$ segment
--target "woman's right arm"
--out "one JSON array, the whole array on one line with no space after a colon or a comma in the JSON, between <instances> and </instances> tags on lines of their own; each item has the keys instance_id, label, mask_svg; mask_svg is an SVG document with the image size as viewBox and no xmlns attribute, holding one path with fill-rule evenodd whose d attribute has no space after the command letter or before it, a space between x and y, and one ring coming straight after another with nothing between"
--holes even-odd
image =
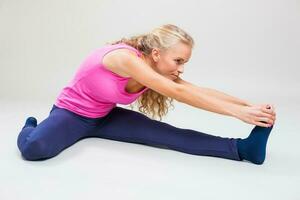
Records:
<instances>
[{"instance_id":1,"label":"woman's right arm","mask_svg":"<svg viewBox=\"0 0 300 200\"><path fill-rule=\"evenodd\" d=\"M208 111L234 117L247 123L265 127L269 125L262 122L270 123L274 120L271 119L272 110L259 107L240 105L224 101L214 96L212 96L199 90L187 85L177 83L171 80L166 78L151 68L145 61L138 57L131 50L123 49L119 49L106 58L106 65L112 68L116 68L132 78L141 84L161 94L177 100L177 101Z\"/></svg>"},{"instance_id":2,"label":"woman's right arm","mask_svg":"<svg viewBox=\"0 0 300 200\"><path fill-rule=\"evenodd\" d=\"M194 107L221 114L235 117L238 112L240 105L236 105L228 102L223 101L219 99L201 92L192 87L190 87L187 85L183 85L166 78L162 75L153 70L145 61L138 57L131 50L125 49L114 50L115 53L113 53L106 58L106 65L112 67L116 68L129 76L141 84L161 94L175 99L180 102L185 103Z\"/></svg>"},{"instance_id":3,"label":"woman's right arm","mask_svg":"<svg viewBox=\"0 0 300 200\"><path fill-rule=\"evenodd\" d=\"M198 90L201 90L202 93L205 93L209 95L210 96L215 96L215 97L228 102L240 105L246 106L250 106L253 105L249 102L238 98L227 94L223 92L219 91L215 89L204 87L200 87L178 77L175 81L174 79L175 82L183 85L187 85L191 87L193 87Z\"/></svg>"}]
</instances>

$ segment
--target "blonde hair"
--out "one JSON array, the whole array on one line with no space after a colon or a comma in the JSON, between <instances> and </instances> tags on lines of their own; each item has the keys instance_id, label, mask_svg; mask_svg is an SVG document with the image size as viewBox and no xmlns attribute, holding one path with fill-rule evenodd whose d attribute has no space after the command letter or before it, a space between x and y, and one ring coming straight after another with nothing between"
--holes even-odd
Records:
<instances>
[{"instance_id":1,"label":"blonde hair","mask_svg":"<svg viewBox=\"0 0 300 200\"><path fill-rule=\"evenodd\" d=\"M177 26L170 24L166 24L161 26L154 29L148 33L142 34L128 38L123 38L117 41L108 44L113 44L124 43L133 47L137 49L146 57L151 55L152 49L156 48L163 51L168 49L179 42L186 44L193 48L194 44L193 38L186 32ZM173 98L167 97L149 88L137 99L138 106L138 110L143 113L147 115L152 113L152 118L159 116L161 122L162 116L167 114L169 106L167 102L174 108L173 102ZM130 104L132 110L134 105Z\"/></svg>"}]
</instances>

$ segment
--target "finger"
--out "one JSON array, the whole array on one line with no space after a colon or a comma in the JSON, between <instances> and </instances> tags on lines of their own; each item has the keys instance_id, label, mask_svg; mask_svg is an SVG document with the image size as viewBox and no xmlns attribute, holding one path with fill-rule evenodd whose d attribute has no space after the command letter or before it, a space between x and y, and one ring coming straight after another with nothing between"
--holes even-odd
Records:
<instances>
[{"instance_id":1,"label":"finger","mask_svg":"<svg viewBox=\"0 0 300 200\"><path fill-rule=\"evenodd\" d=\"M268 106L270 110L271 109L275 114L275 106L272 104L268 104L267 108L268 110Z\"/></svg>"},{"instance_id":2,"label":"finger","mask_svg":"<svg viewBox=\"0 0 300 200\"><path fill-rule=\"evenodd\" d=\"M260 121L261 121L261 122L269 124L273 124L274 123L272 119L268 118L261 117L255 120Z\"/></svg>"},{"instance_id":3,"label":"finger","mask_svg":"<svg viewBox=\"0 0 300 200\"><path fill-rule=\"evenodd\" d=\"M262 117L274 120L276 119L276 116L269 114L261 112L261 113L256 116L258 117Z\"/></svg>"},{"instance_id":4,"label":"finger","mask_svg":"<svg viewBox=\"0 0 300 200\"><path fill-rule=\"evenodd\" d=\"M273 120L268 118L260 117L259 118L255 118L256 121L260 121L260 122L269 124L273 124Z\"/></svg>"},{"instance_id":5,"label":"finger","mask_svg":"<svg viewBox=\"0 0 300 200\"><path fill-rule=\"evenodd\" d=\"M256 125L263 127L270 127L270 125L262 122L257 121L259 122L255 122L255 126Z\"/></svg>"},{"instance_id":6,"label":"finger","mask_svg":"<svg viewBox=\"0 0 300 200\"><path fill-rule=\"evenodd\" d=\"M269 114L274 115L274 111L272 109L262 108L261 109L262 111Z\"/></svg>"}]
</instances>

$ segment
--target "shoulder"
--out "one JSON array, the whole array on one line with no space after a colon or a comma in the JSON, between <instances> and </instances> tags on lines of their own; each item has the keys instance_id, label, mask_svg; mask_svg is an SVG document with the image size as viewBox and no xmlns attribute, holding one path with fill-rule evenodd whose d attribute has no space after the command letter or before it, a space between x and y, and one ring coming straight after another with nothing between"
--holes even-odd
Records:
<instances>
[{"instance_id":1,"label":"shoulder","mask_svg":"<svg viewBox=\"0 0 300 200\"><path fill-rule=\"evenodd\" d=\"M117 48L119 49L114 49L105 54L102 58L102 63L105 67L114 72L122 76L128 76L130 75L126 74L122 68L125 67L124 63L127 63L128 59L131 59L138 58L137 52L136 52L133 50L126 48Z\"/></svg>"},{"instance_id":2,"label":"shoulder","mask_svg":"<svg viewBox=\"0 0 300 200\"><path fill-rule=\"evenodd\" d=\"M129 59L133 57L138 57L137 52L134 51L134 50L126 48L117 48L119 49L114 49L110 51L103 56L102 61L104 65L111 65L116 64L123 61L126 61L126 59Z\"/></svg>"},{"instance_id":3,"label":"shoulder","mask_svg":"<svg viewBox=\"0 0 300 200\"><path fill-rule=\"evenodd\" d=\"M137 56L136 52L132 50L128 49L117 49L106 55L103 61L112 71L119 72L125 74L133 79L137 82L144 86L153 90L165 96L177 99L181 99L180 94L178 94L182 91L182 87L180 84L176 83L160 74L152 68L149 64L145 62L145 60Z\"/></svg>"}]
</instances>

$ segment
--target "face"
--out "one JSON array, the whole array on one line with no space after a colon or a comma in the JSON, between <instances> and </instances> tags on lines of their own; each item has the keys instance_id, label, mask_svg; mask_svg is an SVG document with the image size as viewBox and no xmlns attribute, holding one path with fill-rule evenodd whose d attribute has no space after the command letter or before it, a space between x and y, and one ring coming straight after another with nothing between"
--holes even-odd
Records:
<instances>
[{"instance_id":1,"label":"face","mask_svg":"<svg viewBox=\"0 0 300 200\"><path fill-rule=\"evenodd\" d=\"M152 52L152 58L154 65L155 71L156 71L169 79L174 80L184 72L184 64L189 61L192 51L191 47L188 45L180 42L174 45L170 48L164 51L161 51L157 49L153 49Z\"/></svg>"}]
</instances>

